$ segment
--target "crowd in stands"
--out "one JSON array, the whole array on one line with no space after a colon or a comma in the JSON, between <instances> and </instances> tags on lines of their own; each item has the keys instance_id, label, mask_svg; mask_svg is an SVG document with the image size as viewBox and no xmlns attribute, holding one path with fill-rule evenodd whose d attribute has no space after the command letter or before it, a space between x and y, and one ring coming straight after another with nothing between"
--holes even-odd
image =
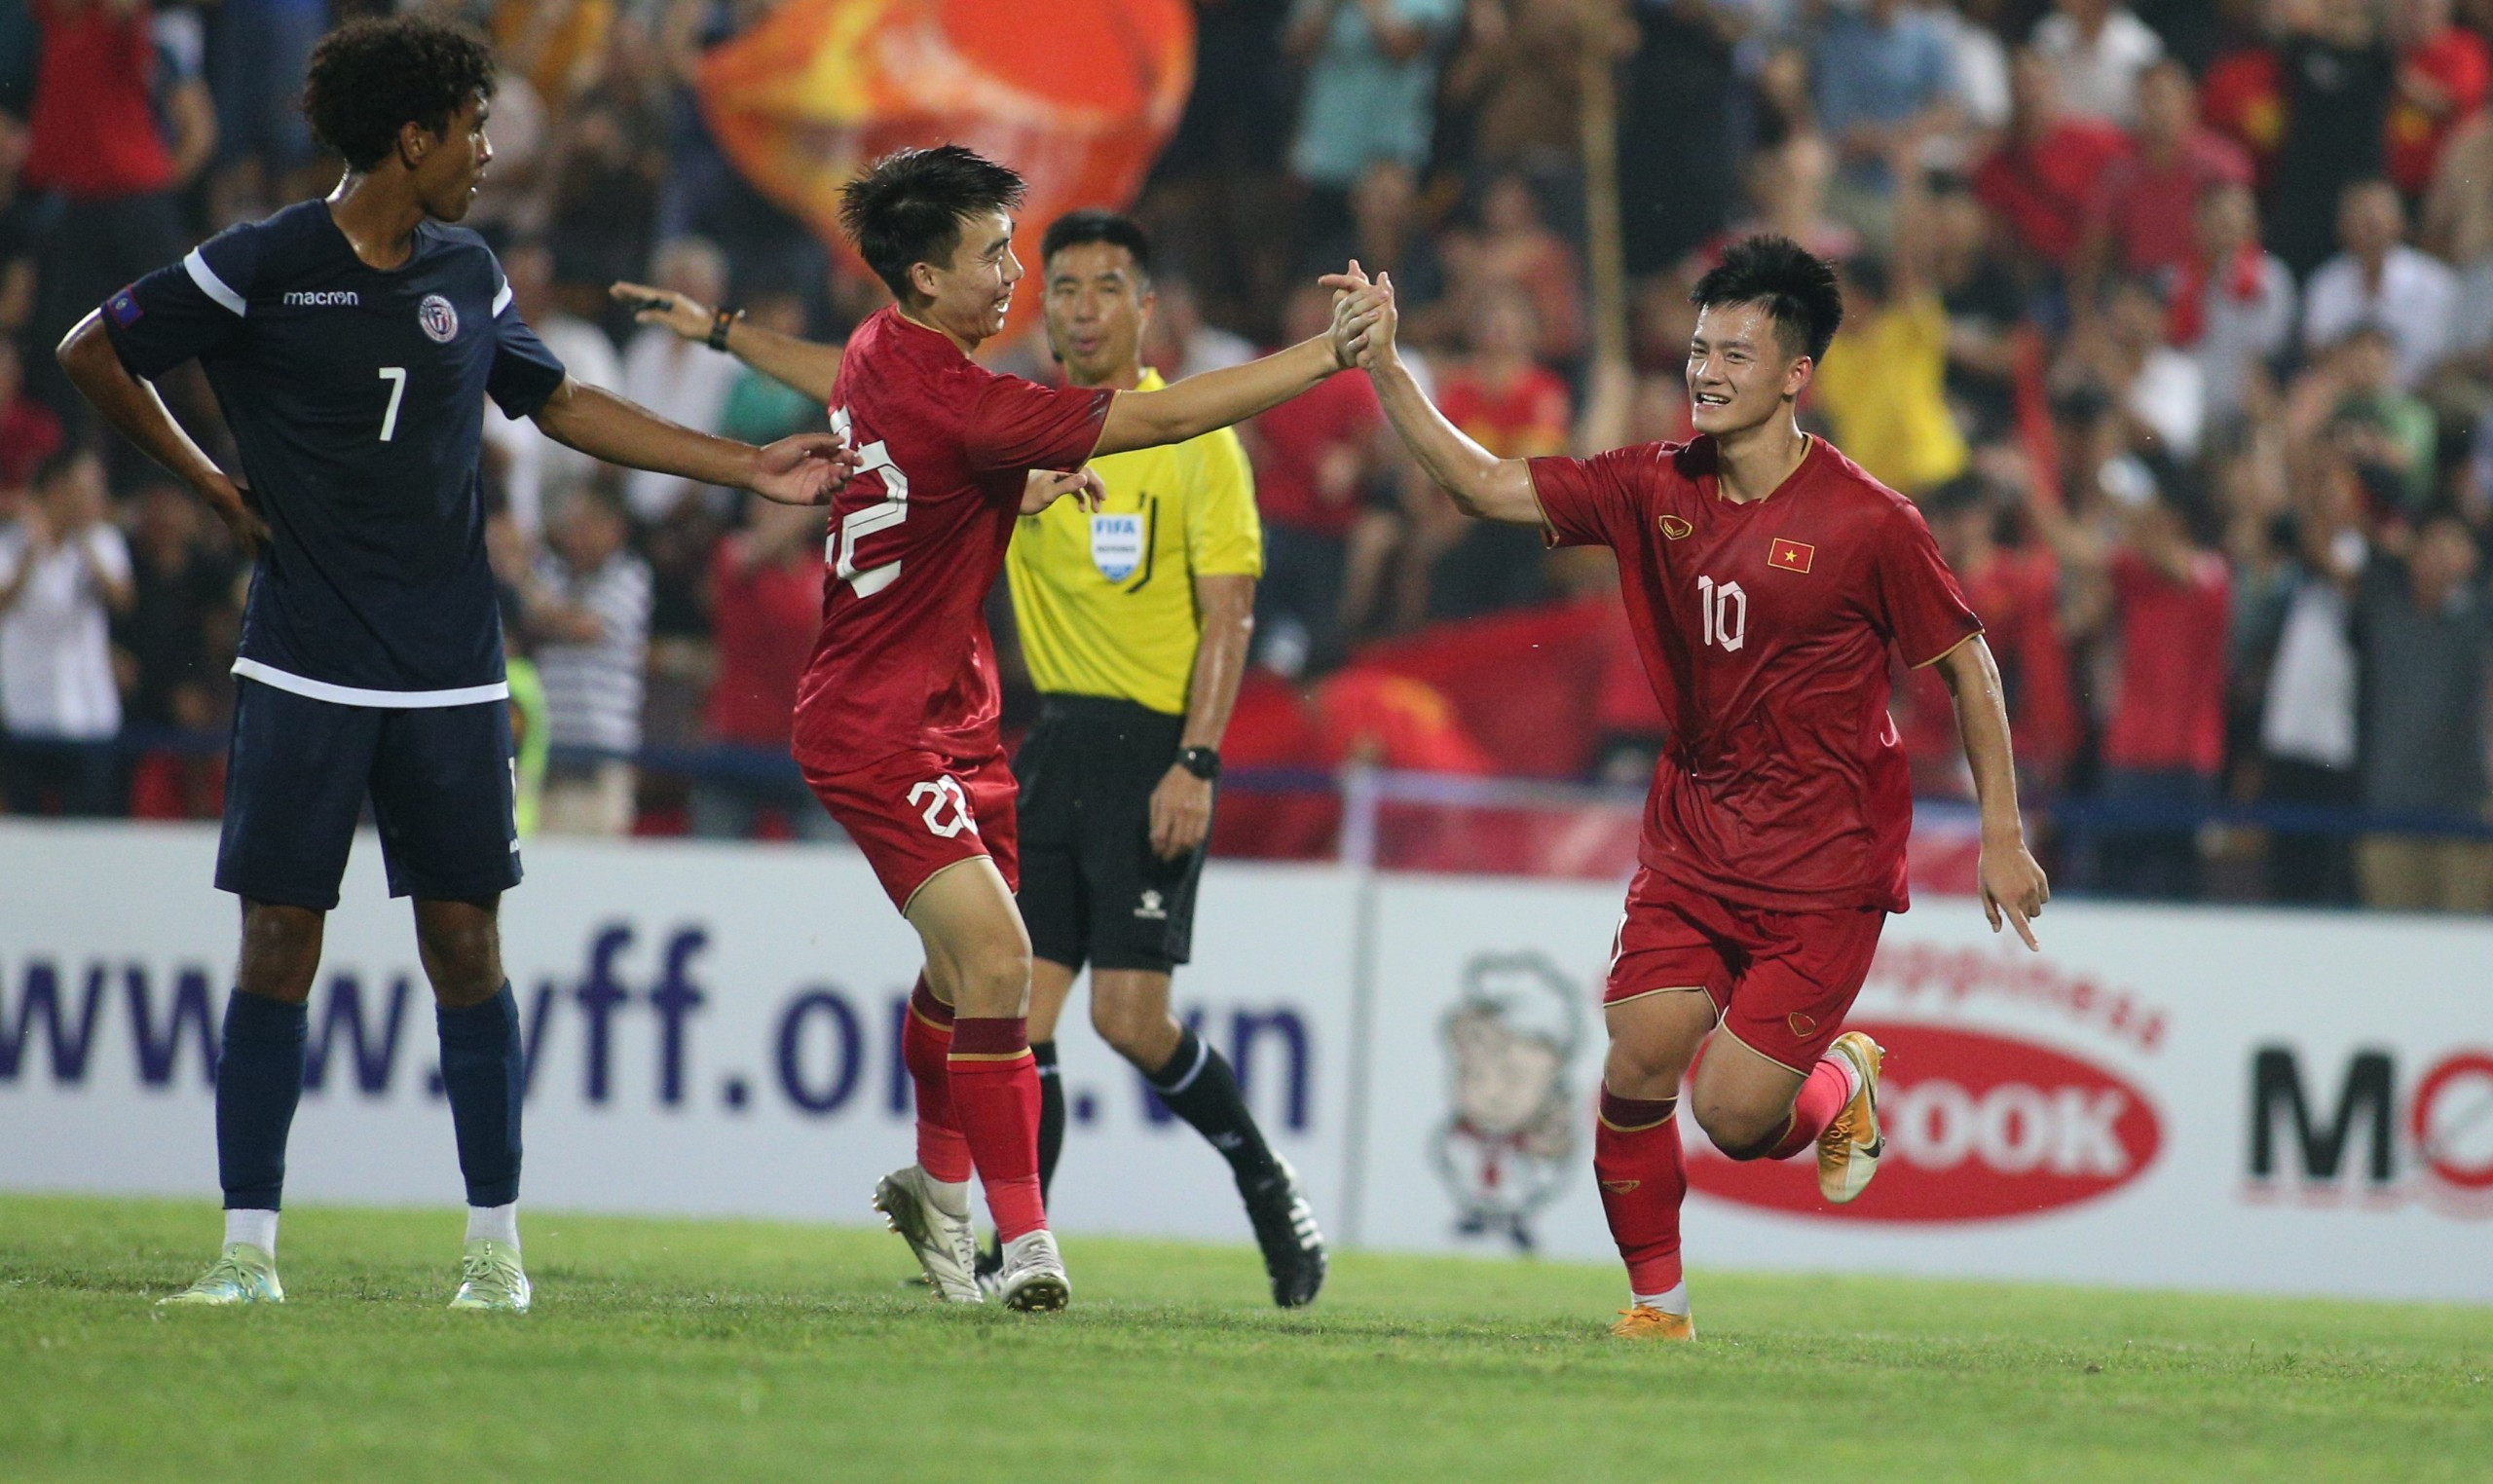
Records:
<instances>
[{"instance_id":1,"label":"crowd in stands","mask_svg":"<svg viewBox=\"0 0 2493 1484\"><path fill-rule=\"evenodd\" d=\"M1241 360L1324 322L1315 275L1352 258L1395 277L1409 343L1448 415L1500 455L1556 454L1686 434L1687 285L1733 237L1776 231L1841 262L1848 316L1804 405L1804 422L1919 504L1983 617L2006 675L2029 801L2062 809L2049 853L2063 882L2110 892L2493 911L2493 841L2440 828L2486 815L2493 447L2493 0L1198 0L1200 68L1189 107L1137 206L1164 257L1150 359L1172 377ZM0 775L10 812L213 814L242 564L196 501L99 429L54 369L49 348L88 308L209 232L330 186L292 94L311 44L356 0L0 0ZM1636 780L1662 739L1625 643L1607 559L1464 521L1416 474L1354 373L1248 427L1269 560L1231 766L1326 767L1353 759L1449 771ZM546 831L819 835L827 826L788 770L771 767L819 603L819 515L753 508L726 492L602 467L490 411L487 483L512 649L541 681ZM758 441L821 424L824 410L719 353L634 322L606 285L638 278L831 342L878 303L879 286L740 179L708 133L691 89L700 55L755 23L767 0L452 0L503 50L492 176L476 208L524 314L573 371L688 424ZM1587 275L1586 77L1613 73L1627 333L1606 337ZM1924 798L1967 796L1945 689L1902 674L1894 711ZM213 449L218 418L203 381L177 374L162 390ZM702 748L736 762L680 774L635 763ZM1024 341L1001 359L1045 375L1045 348ZM2300 829L2361 808L2369 829Z\"/></svg>"}]
</instances>

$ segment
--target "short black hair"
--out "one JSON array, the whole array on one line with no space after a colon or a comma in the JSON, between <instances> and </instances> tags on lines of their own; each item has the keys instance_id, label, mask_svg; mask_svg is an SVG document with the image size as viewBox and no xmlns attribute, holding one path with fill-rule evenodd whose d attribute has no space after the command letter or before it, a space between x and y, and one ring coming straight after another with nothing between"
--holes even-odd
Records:
<instances>
[{"instance_id":1,"label":"short black hair","mask_svg":"<svg viewBox=\"0 0 2493 1484\"><path fill-rule=\"evenodd\" d=\"M1812 360L1822 358L1843 318L1843 308L1834 267L1785 237L1761 234L1734 242L1723 254L1719 263L1697 279L1689 296L1699 310L1721 305L1755 303L1763 306L1789 348L1797 344Z\"/></svg>"},{"instance_id":2,"label":"short black hair","mask_svg":"<svg viewBox=\"0 0 2493 1484\"><path fill-rule=\"evenodd\" d=\"M323 37L315 48L307 70L302 107L316 138L344 157L350 168L360 172L374 168L392 152L401 127L411 121L435 135L445 134L453 119L475 95L492 96L497 86L497 68L489 42L466 27L421 13L353 20Z\"/></svg>"},{"instance_id":3,"label":"short black hair","mask_svg":"<svg viewBox=\"0 0 2493 1484\"><path fill-rule=\"evenodd\" d=\"M1151 273L1151 248L1149 239L1141 225L1129 216L1102 208L1080 208L1058 218L1048 227L1042 241L1040 261L1043 265L1061 249L1099 242L1127 249L1138 273L1147 279Z\"/></svg>"},{"instance_id":4,"label":"short black hair","mask_svg":"<svg viewBox=\"0 0 2493 1484\"><path fill-rule=\"evenodd\" d=\"M910 282L910 269L919 261L947 267L958 245L963 222L975 214L1018 210L1023 199L1025 183L1016 171L958 144L904 149L882 157L842 187L839 218L842 229L874 273L904 305L915 297Z\"/></svg>"}]
</instances>

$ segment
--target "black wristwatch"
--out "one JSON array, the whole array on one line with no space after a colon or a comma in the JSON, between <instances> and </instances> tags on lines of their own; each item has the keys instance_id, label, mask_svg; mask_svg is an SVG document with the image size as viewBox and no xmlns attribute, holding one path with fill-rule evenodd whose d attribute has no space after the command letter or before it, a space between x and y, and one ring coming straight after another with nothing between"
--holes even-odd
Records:
<instances>
[{"instance_id":1,"label":"black wristwatch","mask_svg":"<svg viewBox=\"0 0 2493 1484\"><path fill-rule=\"evenodd\" d=\"M1221 770L1221 759L1217 750L1211 747L1192 746L1180 749L1175 760L1178 766L1204 781L1217 781Z\"/></svg>"},{"instance_id":2,"label":"black wristwatch","mask_svg":"<svg viewBox=\"0 0 2493 1484\"><path fill-rule=\"evenodd\" d=\"M744 316L743 310L729 310L723 307L714 311L712 325L707 340L707 345L715 351L726 352L727 339L732 325Z\"/></svg>"}]
</instances>

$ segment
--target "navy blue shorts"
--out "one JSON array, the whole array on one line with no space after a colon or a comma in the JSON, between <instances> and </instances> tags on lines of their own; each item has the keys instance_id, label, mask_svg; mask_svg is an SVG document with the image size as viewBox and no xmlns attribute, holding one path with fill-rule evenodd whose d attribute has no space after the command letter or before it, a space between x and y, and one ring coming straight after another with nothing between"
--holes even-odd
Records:
<instances>
[{"instance_id":1,"label":"navy blue shorts","mask_svg":"<svg viewBox=\"0 0 2493 1484\"><path fill-rule=\"evenodd\" d=\"M340 883L366 797L378 828L391 895L449 901L482 901L517 884L523 876L514 818L513 740L505 701L414 709L363 707L318 700L245 679L239 682L215 886L249 900L325 911L338 905Z\"/></svg>"}]
</instances>

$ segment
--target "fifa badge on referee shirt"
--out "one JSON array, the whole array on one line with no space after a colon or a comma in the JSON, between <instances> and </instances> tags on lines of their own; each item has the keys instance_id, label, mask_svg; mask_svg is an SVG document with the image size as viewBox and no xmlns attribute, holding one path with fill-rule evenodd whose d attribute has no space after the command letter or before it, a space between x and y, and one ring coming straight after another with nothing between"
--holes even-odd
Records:
<instances>
[{"instance_id":1,"label":"fifa badge on referee shirt","mask_svg":"<svg viewBox=\"0 0 2493 1484\"><path fill-rule=\"evenodd\" d=\"M1140 566L1144 544L1143 517L1137 513L1121 514L1094 513L1091 517L1091 544L1093 560L1103 576L1111 583L1121 583Z\"/></svg>"}]
</instances>

